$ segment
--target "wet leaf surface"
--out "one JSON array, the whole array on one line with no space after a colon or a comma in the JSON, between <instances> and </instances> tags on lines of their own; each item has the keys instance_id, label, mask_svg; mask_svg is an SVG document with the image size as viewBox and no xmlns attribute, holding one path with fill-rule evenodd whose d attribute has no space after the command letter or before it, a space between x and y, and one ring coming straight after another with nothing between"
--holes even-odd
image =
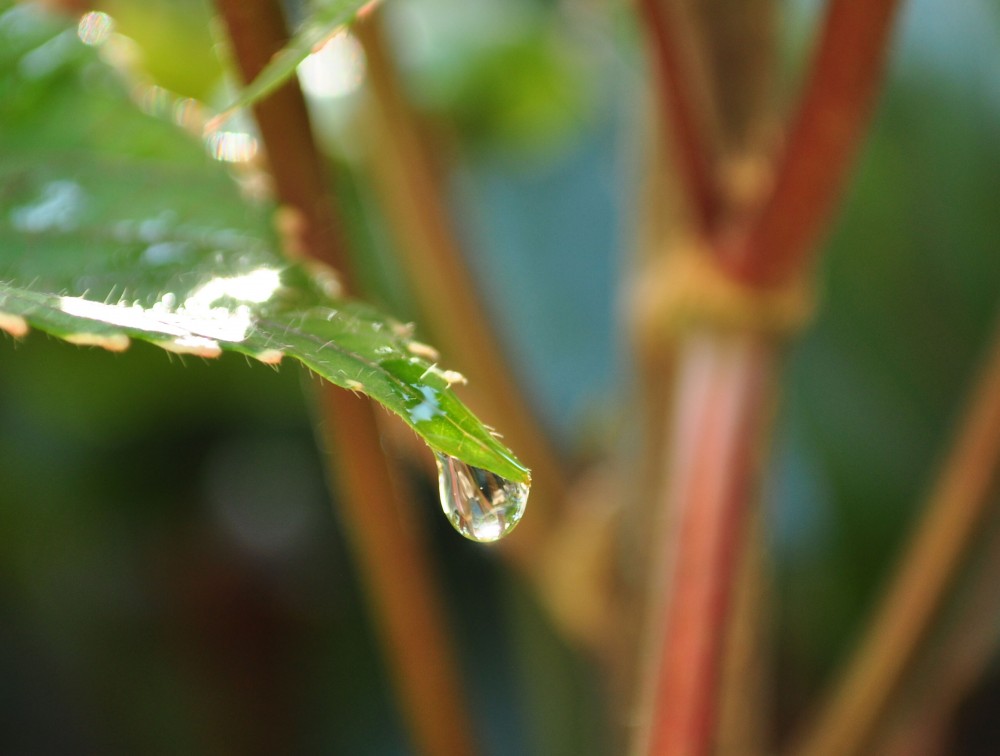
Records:
<instances>
[{"instance_id":1,"label":"wet leaf surface","mask_svg":"<svg viewBox=\"0 0 1000 756\"><path fill-rule=\"evenodd\" d=\"M176 352L213 357L224 351L240 352L272 365L290 357L340 387L366 394L403 418L433 449L516 481L528 481L528 471L459 400L449 386L461 377L436 366L434 350L413 340L412 329L362 303L338 297L335 273L289 262L280 255L268 212L245 201L224 165L212 159L203 144L173 124L139 111L127 95L117 75L77 38L75 30L33 8L0 2L0 328L21 337L32 327L70 341L120 351L136 338Z\"/></svg>"}]
</instances>

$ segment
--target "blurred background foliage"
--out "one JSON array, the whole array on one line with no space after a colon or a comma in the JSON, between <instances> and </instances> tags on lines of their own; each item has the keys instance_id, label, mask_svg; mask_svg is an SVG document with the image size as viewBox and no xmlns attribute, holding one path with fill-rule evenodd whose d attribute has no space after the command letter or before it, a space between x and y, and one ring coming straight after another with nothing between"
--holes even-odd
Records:
<instances>
[{"instance_id":1,"label":"blurred background foliage","mask_svg":"<svg viewBox=\"0 0 1000 756\"><path fill-rule=\"evenodd\" d=\"M3 753L407 753L369 623L328 496L300 386L306 379L291 365L274 372L229 354L218 362L173 359L140 344L121 355L68 347L39 335L0 342L0 747ZM1000 5L989 0L913 0L906 5L878 115L820 271L820 315L789 355L767 489L774 611L775 700L779 732L791 728L849 648L929 483L996 315L1000 276ZM392 43L413 101L439 126L452 132L451 206L488 306L538 410L565 451L613 449L629 405L630 370L619 323L619 282L631 253L632 196L644 150L638 139L644 71L627 5L543 0L391 0L386 5ZM490 550L458 539L439 514L431 484L412 471L448 601L477 730L489 754L607 754L612 720L595 666L559 637L530 593L498 565ZM166 89L221 104L227 89L213 49L210 10L198 0L106 1L120 32L134 38L134 58ZM352 147L350 127L364 89L311 102L337 174L350 234L364 261L368 292L403 318L413 316L405 282L387 261L388 234ZM788 3L784 30L790 82L802 65L817 3Z\"/></svg>"}]
</instances>

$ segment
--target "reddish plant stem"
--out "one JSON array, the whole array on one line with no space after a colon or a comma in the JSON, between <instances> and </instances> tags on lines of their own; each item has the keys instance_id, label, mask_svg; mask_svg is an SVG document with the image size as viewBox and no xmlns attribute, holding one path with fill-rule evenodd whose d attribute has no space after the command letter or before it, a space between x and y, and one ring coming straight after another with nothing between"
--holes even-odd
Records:
<instances>
[{"instance_id":1,"label":"reddish plant stem","mask_svg":"<svg viewBox=\"0 0 1000 756\"><path fill-rule=\"evenodd\" d=\"M713 174L714 167L708 139L709 126L704 99L700 102L695 95L693 67L685 57L672 0L639 0L639 8L644 20L658 85L657 92L664 124L669 127L668 139L673 148L673 155L683 188L683 194L697 230L705 235L712 229L719 209L719 194Z\"/></svg>"},{"instance_id":2,"label":"reddish plant stem","mask_svg":"<svg viewBox=\"0 0 1000 756\"><path fill-rule=\"evenodd\" d=\"M711 752L717 727L720 661L735 571L734 561L753 494L752 478L754 445L760 441L766 418L761 408L770 392L769 378L774 368L773 348L747 334L729 339L710 333L688 339L681 352L671 475L663 500L678 524L660 651L647 753L701 756ZM730 274L758 288L789 283L803 273L846 178L849 161L861 137L879 77L896 0L875 0L869 3L831 0L815 62L773 187L758 216L713 245ZM671 58L660 3L642 0L658 47L663 81L665 111L683 147L678 156L693 206L710 209L709 219L721 201L700 196L716 189L696 175L699 168L683 162L700 153L686 130L693 122L690 101L685 102L679 62Z\"/></svg>"},{"instance_id":3,"label":"reddish plant stem","mask_svg":"<svg viewBox=\"0 0 1000 756\"><path fill-rule=\"evenodd\" d=\"M406 508L391 483L392 471L383 455L375 415L370 403L330 384L323 384L319 398L331 467L336 467L342 512L388 658L388 665L416 750L425 754L474 754L469 718L461 695L457 666L452 659L444 615L418 528L405 527ZM254 108L280 203L292 211L293 220L284 231L293 236L287 243L302 256L335 265L347 285L349 273L322 167L324 161L316 146L301 90L294 79ZM277 0L216 0L227 27L235 56L245 81L252 80L287 40L287 29Z\"/></svg>"},{"instance_id":4,"label":"reddish plant stem","mask_svg":"<svg viewBox=\"0 0 1000 756\"><path fill-rule=\"evenodd\" d=\"M781 285L802 272L817 248L824 227L832 215L853 164L853 156L862 140L884 67L889 38L899 0L831 0L808 81L788 137L787 146L777 168L774 185L748 234L724 245L724 264L740 279L767 286Z\"/></svg>"},{"instance_id":5,"label":"reddish plant stem","mask_svg":"<svg viewBox=\"0 0 1000 756\"><path fill-rule=\"evenodd\" d=\"M905 672L912 666L921 644L958 573L970 544L979 532L995 499L1000 471L1000 337L999 333L988 362L968 405L956 439L919 524L865 636L815 724L795 752L804 756L849 756L863 752L883 713L887 711Z\"/></svg>"},{"instance_id":6,"label":"reddish plant stem","mask_svg":"<svg viewBox=\"0 0 1000 756\"><path fill-rule=\"evenodd\" d=\"M644 753L698 756L709 753L714 739L718 702L718 688L734 574L753 491L757 446L767 419L774 357L773 348L755 336L725 338L713 332L692 333L682 345L671 441L672 454L665 505L676 524L675 554L666 568L671 586L658 656L652 720Z\"/></svg>"}]
</instances>

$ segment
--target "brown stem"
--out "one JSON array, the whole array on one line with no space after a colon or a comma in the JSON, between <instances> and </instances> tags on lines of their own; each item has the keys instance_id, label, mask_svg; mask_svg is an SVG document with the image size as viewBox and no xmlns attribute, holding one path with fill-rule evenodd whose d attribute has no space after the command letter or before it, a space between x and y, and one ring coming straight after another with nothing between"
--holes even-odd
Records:
<instances>
[{"instance_id":1,"label":"brown stem","mask_svg":"<svg viewBox=\"0 0 1000 756\"><path fill-rule=\"evenodd\" d=\"M713 157L710 151L709 128L706 97L697 98L691 55L686 55L682 42L686 35L678 33L677 9L672 0L639 0L639 9L644 19L657 80L657 91L662 111L663 125L669 129L668 141L673 147L673 155L683 188L683 194L697 230L705 234L713 227L719 208L719 193L713 177Z\"/></svg>"},{"instance_id":2,"label":"brown stem","mask_svg":"<svg viewBox=\"0 0 1000 756\"><path fill-rule=\"evenodd\" d=\"M337 469L343 515L383 639L400 702L417 750L426 754L470 754L475 752L458 679L457 668L450 655L446 624L424 548L416 529L404 526L405 507L391 484L391 471L382 453L372 405L328 383L320 391L324 433L331 462ZM289 245L306 257L335 265L343 277L349 273L323 171L323 160L316 147L301 91L294 79L254 108L280 203L293 212L294 222L285 230L293 235ZM287 29L277 0L217 0L217 6L226 24L237 62L245 80L251 80L287 40Z\"/></svg>"},{"instance_id":3,"label":"brown stem","mask_svg":"<svg viewBox=\"0 0 1000 756\"><path fill-rule=\"evenodd\" d=\"M697 82L706 92L705 98L711 106L710 121L712 140L720 159L765 153L772 144L777 102L777 4L775 0L743 0L739 4L727 0L670 0L675 5L686 9L695 38L700 40L697 71L704 69L704 84ZM728 212L731 198L725 198L724 203ZM718 180L725 186L725 170Z\"/></svg>"},{"instance_id":4,"label":"brown stem","mask_svg":"<svg viewBox=\"0 0 1000 756\"><path fill-rule=\"evenodd\" d=\"M276 91L265 101L254 107L254 112L268 155L268 168L274 182L276 195L281 203L297 215L287 229L295 237L289 240L294 251L332 265L343 276L350 275L346 255L338 230L326 179L301 90L294 78ZM226 24L234 57L245 82L255 78L278 50L287 42L288 36L280 5L269 0L216 0L216 4Z\"/></svg>"},{"instance_id":5,"label":"brown stem","mask_svg":"<svg viewBox=\"0 0 1000 756\"><path fill-rule=\"evenodd\" d=\"M766 419L771 390L770 377L774 359L773 348L754 336L728 338L713 332L694 333L682 344L671 441L672 459L664 492L664 506L676 523L675 551L670 564L660 566L668 573L669 596L662 633L658 633L652 704L652 722L638 753L700 756L710 752L715 737L720 671L734 574L750 503L754 495L755 452Z\"/></svg>"},{"instance_id":6,"label":"brown stem","mask_svg":"<svg viewBox=\"0 0 1000 756\"><path fill-rule=\"evenodd\" d=\"M960 579L962 583L957 609L949 614L945 628L935 635L933 646L912 664L916 676L907 676L907 696L886 732L879 734L876 743L877 752L886 756L935 756L946 752L954 717L962 702L983 678L995 656L1000 634L995 622L983 620L1000 616L1000 520L995 501L985 531L979 559L973 559L971 574Z\"/></svg>"},{"instance_id":7,"label":"brown stem","mask_svg":"<svg viewBox=\"0 0 1000 756\"><path fill-rule=\"evenodd\" d=\"M927 505L925 512L869 629L816 722L795 752L804 756L849 756L863 751L879 719L898 690L901 677L913 662L916 652L957 573L971 540L975 537L994 499L1000 468L1000 336L999 332L987 365L970 400L954 444Z\"/></svg>"},{"instance_id":8,"label":"brown stem","mask_svg":"<svg viewBox=\"0 0 1000 756\"><path fill-rule=\"evenodd\" d=\"M354 33L364 46L368 64L368 79L374 99L369 126L371 174L397 240L396 246L411 281L423 315L447 357L471 380L466 392L486 419L500 427L506 440L533 470L532 511L519 526L516 535L504 541L503 549L527 560L537 555L556 506L565 500L566 476L559 459L533 415L504 358L504 351L484 313L478 287L468 271L450 220L432 153L410 104L406 100L393 63L383 42L377 12L354 27Z\"/></svg>"},{"instance_id":9,"label":"brown stem","mask_svg":"<svg viewBox=\"0 0 1000 756\"><path fill-rule=\"evenodd\" d=\"M729 613L737 548L742 545L747 510L753 495L754 451L768 420L765 410L776 365L771 341L753 335L749 324L729 338L710 332L694 333L682 344L667 484L660 501L673 519L673 554L667 566L660 606L666 606L662 630L657 634L656 677L649 697L652 722L638 749L640 753L700 756L710 753L717 737L720 661ZM728 274L750 285L754 309L763 305L767 287L786 286L790 292L807 265L844 182L852 153L860 139L881 69L896 0L831 0L815 62L774 181L759 212L734 214L724 229L717 216L725 198L707 175L690 96L690 77L683 73L660 2L641 0L658 55L666 117L682 147L677 156L684 186L700 213L702 235L707 228L716 255L725 264Z\"/></svg>"},{"instance_id":10,"label":"brown stem","mask_svg":"<svg viewBox=\"0 0 1000 756\"><path fill-rule=\"evenodd\" d=\"M366 587L406 721L410 724L415 747L426 756L471 754L475 752L467 714L460 693L459 676L445 629L444 613L425 554L420 529L413 526L392 485L392 475L381 449L374 409L369 401L332 386L325 386L320 395L324 431L341 496L342 511Z\"/></svg>"},{"instance_id":11,"label":"brown stem","mask_svg":"<svg viewBox=\"0 0 1000 756\"><path fill-rule=\"evenodd\" d=\"M846 182L855 152L862 139L877 89L899 0L831 0L810 75L777 170L774 185L747 237L726 245L725 262L737 277L765 285L780 285L801 272L809 262Z\"/></svg>"}]
</instances>

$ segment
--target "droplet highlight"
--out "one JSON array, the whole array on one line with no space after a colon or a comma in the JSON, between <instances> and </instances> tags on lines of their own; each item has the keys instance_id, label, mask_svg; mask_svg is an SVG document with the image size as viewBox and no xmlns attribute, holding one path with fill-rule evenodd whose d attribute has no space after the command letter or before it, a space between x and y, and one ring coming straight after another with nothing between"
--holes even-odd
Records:
<instances>
[{"instance_id":1,"label":"droplet highlight","mask_svg":"<svg viewBox=\"0 0 1000 756\"><path fill-rule=\"evenodd\" d=\"M527 484L510 481L490 471L472 466L446 454L436 453L439 476L439 485L442 508L446 516L458 532L473 541L490 542L498 540L511 532L523 516L530 488Z\"/></svg>"},{"instance_id":2,"label":"droplet highlight","mask_svg":"<svg viewBox=\"0 0 1000 756\"><path fill-rule=\"evenodd\" d=\"M83 14L79 21L77 33L83 43L90 46L98 46L107 41L113 30L114 24L112 18L105 13L97 11L93 11Z\"/></svg>"}]
</instances>

